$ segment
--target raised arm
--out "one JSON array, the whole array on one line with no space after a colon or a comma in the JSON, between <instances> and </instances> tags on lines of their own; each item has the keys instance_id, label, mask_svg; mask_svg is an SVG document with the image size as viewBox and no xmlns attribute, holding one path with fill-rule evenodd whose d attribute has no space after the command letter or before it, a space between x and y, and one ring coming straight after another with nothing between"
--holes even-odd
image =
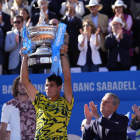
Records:
<instances>
[{"instance_id":1,"label":"raised arm","mask_svg":"<svg viewBox=\"0 0 140 140\"><path fill-rule=\"evenodd\" d=\"M22 66L21 64L20 78L21 82L26 90L32 102L33 101L34 101L36 96L37 90L33 85L30 81L29 83L29 76L27 62L28 58L27 55L21 53L22 51L26 49L27 48L22 48L20 52L20 53L23 57Z\"/></svg>"},{"instance_id":2,"label":"raised arm","mask_svg":"<svg viewBox=\"0 0 140 140\"><path fill-rule=\"evenodd\" d=\"M70 104L72 100L72 90L71 79L71 75L69 65L67 60L64 54L63 56L61 56L62 69L64 77L64 94L66 99ZM67 48L69 48L65 45L63 45L64 50L63 48L62 50L61 48L60 53L63 54L67 52Z\"/></svg>"}]
</instances>

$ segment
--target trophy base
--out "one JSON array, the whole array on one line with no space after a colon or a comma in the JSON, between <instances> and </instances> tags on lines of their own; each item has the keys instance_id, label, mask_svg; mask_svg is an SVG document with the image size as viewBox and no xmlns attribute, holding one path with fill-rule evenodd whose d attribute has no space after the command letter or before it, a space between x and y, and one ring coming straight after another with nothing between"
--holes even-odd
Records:
<instances>
[{"instance_id":1,"label":"trophy base","mask_svg":"<svg viewBox=\"0 0 140 140\"><path fill-rule=\"evenodd\" d=\"M52 58L52 54L36 54L29 56L28 61L28 66L29 68L40 69L50 69L51 67L52 61L51 56Z\"/></svg>"}]
</instances>

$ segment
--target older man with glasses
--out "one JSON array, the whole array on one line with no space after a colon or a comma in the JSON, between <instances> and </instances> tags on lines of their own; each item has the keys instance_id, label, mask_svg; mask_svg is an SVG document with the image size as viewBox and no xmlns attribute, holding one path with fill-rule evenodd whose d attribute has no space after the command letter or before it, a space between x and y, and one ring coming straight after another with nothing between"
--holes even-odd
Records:
<instances>
[{"instance_id":1,"label":"older man with glasses","mask_svg":"<svg viewBox=\"0 0 140 140\"><path fill-rule=\"evenodd\" d=\"M20 69L22 57L19 55L19 51L20 51L22 47L22 43L20 33L20 31L23 26L23 18L20 16L15 16L13 20L13 24L14 28L12 31L7 32L6 38L5 41L5 51L10 53L9 58L9 64L8 69L10 70L10 74L20 74Z\"/></svg>"}]
</instances>

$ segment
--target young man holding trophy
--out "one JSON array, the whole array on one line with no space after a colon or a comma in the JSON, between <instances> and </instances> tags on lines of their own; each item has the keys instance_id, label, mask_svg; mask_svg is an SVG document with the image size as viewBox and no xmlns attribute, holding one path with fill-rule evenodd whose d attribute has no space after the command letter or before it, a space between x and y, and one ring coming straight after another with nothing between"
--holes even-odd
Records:
<instances>
[{"instance_id":1,"label":"young man holding trophy","mask_svg":"<svg viewBox=\"0 0 140 140\"><path fill-rule=\"evenodd\" d=\"M27 63L28 58L27 55L22 53L22 51L27 49L23 47L20 52L20 53L23 57L22 65L21 68L21 72L20 77L21 75L21 81L27 92L36 110L37 119L36 122L36 131L35 140L39 140L44 139L48 140L53 139L63 139L67 140L67 128L72 111L74 100L72 93L71 76L68 62L65 56L68 47L66 45L62 45L63 49L60 49L60 53L62 68L64 79L64 94L61 98L60 93L60 92L62 85L62 78L59 76L54 75L54 74L49 76L46 80L46 93L47 97L37 91L37 90L33 85L33 84L29 82L29 77Z\"/></svg>"}]
</instances>

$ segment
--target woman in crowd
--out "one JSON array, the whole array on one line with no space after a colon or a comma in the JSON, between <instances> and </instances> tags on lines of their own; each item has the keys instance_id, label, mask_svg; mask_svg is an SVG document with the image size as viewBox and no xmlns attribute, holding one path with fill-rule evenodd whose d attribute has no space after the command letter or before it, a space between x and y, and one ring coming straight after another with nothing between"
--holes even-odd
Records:
<instances>
[{"instance_id":1,"label":"woman in crowd","mask_svg":"<svg viewBox=\"0 0 140 140\"><path fill-rule=\"evenodd\" d=\"M81 71L83 72L87 72L98 71L99 67L99 64L103 63L101 61L100 55L98 50L100 47L100 37L99 35L100 29L97 29L97 32L95 26L93 22L89 20L85 20L83 23L83 32L80 28L80 33L81 33L78 37L78 48L80 51L79 59L78 60L77 65L80 65L81 67Z\"/></svg>"},{"instance_id":2,"label":"woman in crowd","mask_svg":"<svg viewBox=\"0 0 140 140\"><path fill-rule=\"evenodd\" d=\"M24 23L23 22L23 27L28 27L32 26L31 18L30 18L28 10L25 8L21 8L19 11L19 15L23 17Z\"/></svg>"},{"instance_id":3,"label":"woman in crowd","mask_svg":"<svg viewBox=\"0 0 140 140\"><path fill-rule=\"evenodd\" d=\"M82 16L83 16L85 12L84 7L84 5L82 1L74 0L67 0L67 1L62 3L60 11L60 14L64 16L65 15L66 7L67 4L72 4L70 5L74 6L75 10L75 15L80 18L82 18Z\"/></svg>"},{"instance_id":4,"label":"woman in crowd","mask_svg":"<svg viewBox=\"0 0 140 140\"><path fill-rule=\"evenodd\" d=\"M11 8L11 17L12 19L15 15L19 15L19 9L22 8L26 8L28 10L29 14L31 9L26 0L14 0L13 6ZM31 16L31 15L30 14L30 16Z\"/></svg>"},{"instance_id":5,"label":"woman in crowd","mask_svg":"<svg viewBox=\"0 0 140 140\"><path fill-rule=\"evenodd\" d=\"M131 28L133 23L131 15L124 14L124 12L127 7L126 3L125 5L124 2L121 0L117 0L113 6L112 4L112 8L115 14L115 16L110 19L109 22L110 23L114 18L115 17L117 16L120 17L125 24L125 26L123 28L123 32L127 34L131 35L131 39L132 37L132 33ZM133 55L133 49L132 47L129 51L131 58ZM108 25L108 32L111 33L112 32L111 27L112 26Z\"/></svg>"}]
</instances>

